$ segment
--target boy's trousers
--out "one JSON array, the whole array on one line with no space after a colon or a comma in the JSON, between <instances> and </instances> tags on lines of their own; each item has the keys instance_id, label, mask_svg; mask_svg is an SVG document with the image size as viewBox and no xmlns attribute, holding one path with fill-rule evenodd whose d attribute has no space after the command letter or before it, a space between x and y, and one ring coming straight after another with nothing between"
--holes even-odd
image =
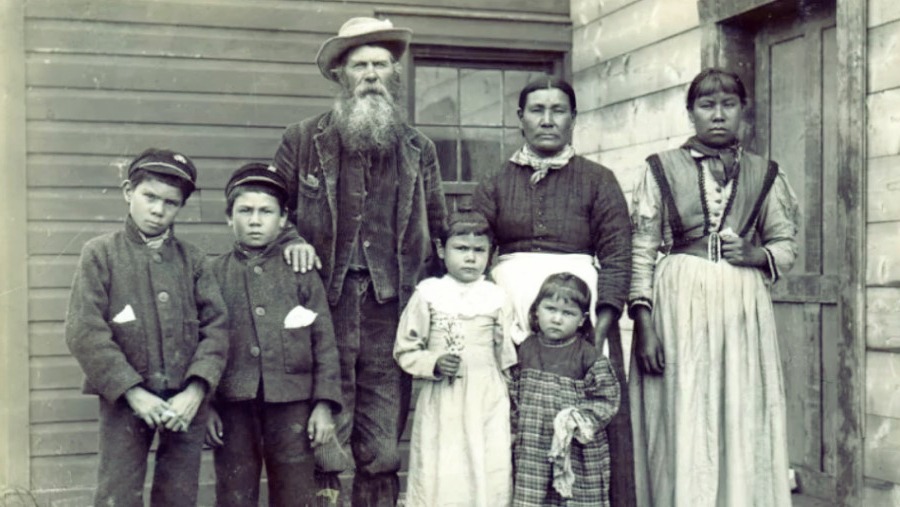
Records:
<instances>
[{"instance_id":1,"label":"boy's trousers","mask_svg":"<svg viewBox=\"0 0 900 507\"><path fill-rule=\"evenodd\" d=\"M123 396L113 404L100 397L100 430L98 486L95 498L95 506L144 507L143 496L149 450L157 430L151 428L135 414ZM196 506L202 448L204 440L209 406L205 401L200 407L187 432L173 432L160 429L149 505L171 507Z\"/></svg>"},{"instance_id":2,"label":"boy's trousers","mask_svg":"<svg viewBox=\"0 0 900 507\"><path fill-rule=\"evenodd\" d=\"M261 468L264 461L268 482L268 505L279 507L302 507L313 506L315 501L314 460L307 429L311 406L309 400L283 403L267 403L257 399L238 402L218 402L214 405L222 420L224 446L215 450L216 493L217 507L242 507L258 505Z\"/></svg>"}]
</instances>

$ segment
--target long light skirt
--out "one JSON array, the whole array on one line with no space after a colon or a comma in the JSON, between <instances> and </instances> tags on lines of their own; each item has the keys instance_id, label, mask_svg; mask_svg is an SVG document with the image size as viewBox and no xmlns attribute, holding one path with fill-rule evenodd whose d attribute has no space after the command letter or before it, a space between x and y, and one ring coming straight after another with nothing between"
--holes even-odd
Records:
<instances>
[{"instance_id":1,"label":"long light skirt","mask_svg":"<svg viewBox=\"0 0 900 507\"><path fill-rule=\"evenodd\" d=\"M790 507L784 389L771 299L760 270L732 266L724 261L717 263L687 255L671 255L660 261L655 274L653 322L666 354L664 375L644 375L633 362L629 384L635 444L635 465L638 505L649 507L744 507Z\"/></svg>"}]
</instances>

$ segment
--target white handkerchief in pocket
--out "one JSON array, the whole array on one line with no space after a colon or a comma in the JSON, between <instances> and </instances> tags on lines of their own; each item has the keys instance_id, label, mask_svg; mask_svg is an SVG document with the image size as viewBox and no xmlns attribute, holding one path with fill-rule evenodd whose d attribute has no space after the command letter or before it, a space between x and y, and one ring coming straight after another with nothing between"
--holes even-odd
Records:
<instances>
[{"instance_id":1,"label":"white handkerchief in pocket","mask_svg":"<svg viewBox=\"0 0 900 507\"><path fill-rule=\"evenodd\" d=\"M112 320L113 322L121 324L137 320L135 314L130 304L126 304L123 310L118 313Z\"/></svg>"},{"instance_id":2,"label":"white handkerchief in pocket","mask_svg":"<svg viewBox=\"0 0 900 507\"><path fill-rule=\"evenodd\" d=\"M318 314L302 306L298 305L292 309L284 319L284 329L292 329L305 327L311 325L315 320Z\"/></svg>"}]
</instances>

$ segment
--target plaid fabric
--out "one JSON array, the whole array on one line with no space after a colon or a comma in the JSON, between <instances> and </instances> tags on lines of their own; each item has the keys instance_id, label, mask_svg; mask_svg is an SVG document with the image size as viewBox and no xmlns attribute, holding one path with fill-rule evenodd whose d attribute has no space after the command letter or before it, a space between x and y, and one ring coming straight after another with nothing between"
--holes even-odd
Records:
<instances>
[{"instance_id":1,"label":"plaid fabric","mask_svg":"<svg viewBox=\"0 0 900 507\"><path fill-rule=\"evenodd\" d=\"M617 411L620 391L618 384L605 357L600 357L582 381L534 369L524 369L513 386L513 395L517 412L513 445L514 465L514 483L513 506L526 506L607 507L609 503L610 460L608 443L603 429ZM575 480L573 487L573 497L567 500L559 496L552 486L552 471L548 456L553 436L553 419L561 409L575 406L592 416L598 430L593 441L587 444L572 441L570 453Z\"/></svg>"}]
</instances>

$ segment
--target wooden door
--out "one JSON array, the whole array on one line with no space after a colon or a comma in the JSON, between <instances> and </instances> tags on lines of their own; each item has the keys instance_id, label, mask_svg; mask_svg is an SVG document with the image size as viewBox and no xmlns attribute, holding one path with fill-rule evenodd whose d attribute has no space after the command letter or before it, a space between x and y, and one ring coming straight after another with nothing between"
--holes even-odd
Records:
<instances>
[{"instance_id":1,"label":"wooden door","mask_svg":"<svg viewBox=\"0 0 900 507\"><path fill-rule=\"evenodd\" d=\"M793 268L773 289L787 400L787 427L790 460L803 494L825 499L835 499L836 441L835 415L839 409L836 384L838 363L839 315L837 311L841 234L837 226L837 52L834 10L827 12L803 12L800 19L781 20L767 25L760 31L756 41L756 150L779 163L798 197L802 212L799 237L799 255Z\"/></svg>"}]
</instances>

